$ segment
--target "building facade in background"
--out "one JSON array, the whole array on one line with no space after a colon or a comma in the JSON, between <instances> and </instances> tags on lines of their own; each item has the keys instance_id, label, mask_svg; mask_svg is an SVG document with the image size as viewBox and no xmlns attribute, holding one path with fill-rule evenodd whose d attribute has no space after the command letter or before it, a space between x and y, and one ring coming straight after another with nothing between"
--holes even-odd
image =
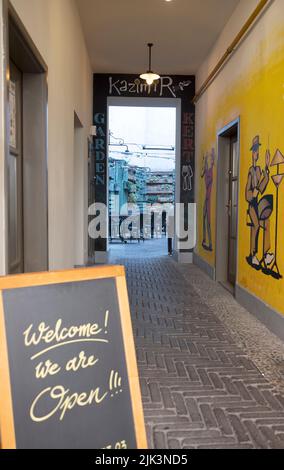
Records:
<instances>
[{"instance_id":1,"label":"building facade in background","mask_svg":"<svg viewBox=\"0 0 284 470\"><path fill-rule=\"evenodd\" d=\"M128 215L125 211L127 203L132 204L136 204L139 208L140 212L142 212L144 204L157 204L174 203L175 199L175 171L152 171L148 168L132 166L124 160L117 160L110 158L109 163L109 213L119 215Z\"/></svg>"}]
</instances>

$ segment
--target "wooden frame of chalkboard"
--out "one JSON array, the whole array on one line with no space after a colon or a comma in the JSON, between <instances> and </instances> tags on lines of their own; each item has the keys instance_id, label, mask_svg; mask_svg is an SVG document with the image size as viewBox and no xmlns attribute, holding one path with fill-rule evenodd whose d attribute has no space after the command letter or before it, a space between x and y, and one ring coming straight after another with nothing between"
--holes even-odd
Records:
<instances>
[{"instance_id":1,"label":"wooden frame of chalkboard","mask_svg":"<svg viewBox=\"0 0 284 470\"><path fill-rule=\"evenodd\" d=\"M147 449L147 443L137 365L128 298L125 274L125 270L123 266L103 266L91 268L83 268L71 270L23 274L10 276L0 277L0 426L1 448L6 449L17 449L14 417L8 348L3 297L4 292L13 289L71 283L76 283L82 281L91 281L110 278L114 279L116 288L119 307L124 350L126 360L127 374L129 385L132 410L137 448L142 449Z\"/></svg>"}]
</instances>

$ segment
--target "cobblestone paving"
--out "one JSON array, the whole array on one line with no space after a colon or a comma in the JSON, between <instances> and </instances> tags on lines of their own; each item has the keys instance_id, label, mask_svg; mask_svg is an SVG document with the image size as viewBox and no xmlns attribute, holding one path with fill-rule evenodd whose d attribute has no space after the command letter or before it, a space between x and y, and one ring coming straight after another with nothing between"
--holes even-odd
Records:
<instances>
[{"instance_id":1,"label":"cobblestone paving","mask_svg":"<svg viewBox=\"0 0 284 470\"><path fill-rule=\"evenodd\" d=\"M123 258L114 260L127 266L128 286L131 306L144 410L149 446L156 449L227 448L284 448L284 397L275 386L273 382L266 377L251 357L231 333L225 322L220 319L214 310L214 302L201 298L200 281L191 282L191 275L184 276L179 266L167 257L137 259ZM212 292L212 281L206 278ZM191 274L199 268L191 267Z\"/></svg>"},{"instance_id":2,"label":"cobblestone paving","mask_svg":"<svg viewBox=\"0 0 284 470\"><path fill-rule=\"evenodd\" d=\"M217 316L220 320L229 330L236 344L245 351L269 381L284 397L284 344L281 339L269 331L266 326L257 319L244 308L218 283L211 281L205 273L193 265L179 265L178 268L202 298L202 299Z\"/></svg>"}]
</instances>

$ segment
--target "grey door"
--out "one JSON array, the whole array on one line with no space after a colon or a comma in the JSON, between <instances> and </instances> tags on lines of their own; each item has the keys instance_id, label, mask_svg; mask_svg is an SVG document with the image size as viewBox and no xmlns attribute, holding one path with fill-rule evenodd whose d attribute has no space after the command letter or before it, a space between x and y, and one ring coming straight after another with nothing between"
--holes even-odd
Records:
<instances>
[{"instance_id":1,"label":"grey door","mask_svg":"<svg viewBox=\"0 0 284 470\"><path fill-rule=\"evenodd\" d=\"M229 173L229 192L228 211L228 280L232 285L236 285L237 257L237 227L238 205L238 179L239 177L238 172L239 164L238 145L238 141L237 136L233 136L230 140L230 150Z\"/></svg>"},{"instance_id":2,"label":"grey door","mask_svg":"<svg viewBox=\"0 0 284 470\"><path fill-rule=\"evenodd\" d=\"M23 239L23 179L22 175L23 167L22 136L22 74L15 65L11 61L10 66L9 101L10 127L10 133L8 165L8 270L9 274L22 273L24 268Z\"/></svg>"}]
</instances>

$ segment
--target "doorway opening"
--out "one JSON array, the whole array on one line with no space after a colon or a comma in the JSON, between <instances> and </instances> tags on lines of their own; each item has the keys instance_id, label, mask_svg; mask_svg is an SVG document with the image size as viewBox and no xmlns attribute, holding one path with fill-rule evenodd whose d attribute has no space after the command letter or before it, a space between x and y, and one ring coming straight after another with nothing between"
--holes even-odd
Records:
<instances>
[{"instance_id":1,"label":"doorway opening","mask_svg":"<svg viewBox=\"0 0 284 470\"><path fill-rule=\"evenodd\" d=\"M238 214L239 173L239 119L228 125L218 133L218 163L217 208L217 234L216 257L216 280L222 283L230 292L234 293L237 280L237 268Z\"/></svg>"},{"instance_id":2,"label":"doorway opening","mask_svg":"<svg viewBox=\"0 0 284 470\"><path fill-rule=\"evenodd\" d=\"M47 68L18 18L11 8L8 21L9 39L9 71L8 90L9 98L8 102L9 124L9 150L7 156L7 236L7 272L11 274L27 272L44 271L48 269L48 213L47 174Z\"/></svg>"},{"instance_id":3,"label":"doorway opening","mask_svg":"<svg viewBox=\"0 0 284 470\"><path fill-rule=\"evenodd\" d=\"M109 102L108 113L108 133L109 137L108 154L108 237L109 259L119 256L164 256L173 252L173 241L167 231L167 223L171 217L174 218L174 208L177 192L176 144L177 130L177 110L175 105L155 105L155 103L141 104L134 99L129 107L129 98L128 103L118 102Z\"/></svg>"}]
</instances>

